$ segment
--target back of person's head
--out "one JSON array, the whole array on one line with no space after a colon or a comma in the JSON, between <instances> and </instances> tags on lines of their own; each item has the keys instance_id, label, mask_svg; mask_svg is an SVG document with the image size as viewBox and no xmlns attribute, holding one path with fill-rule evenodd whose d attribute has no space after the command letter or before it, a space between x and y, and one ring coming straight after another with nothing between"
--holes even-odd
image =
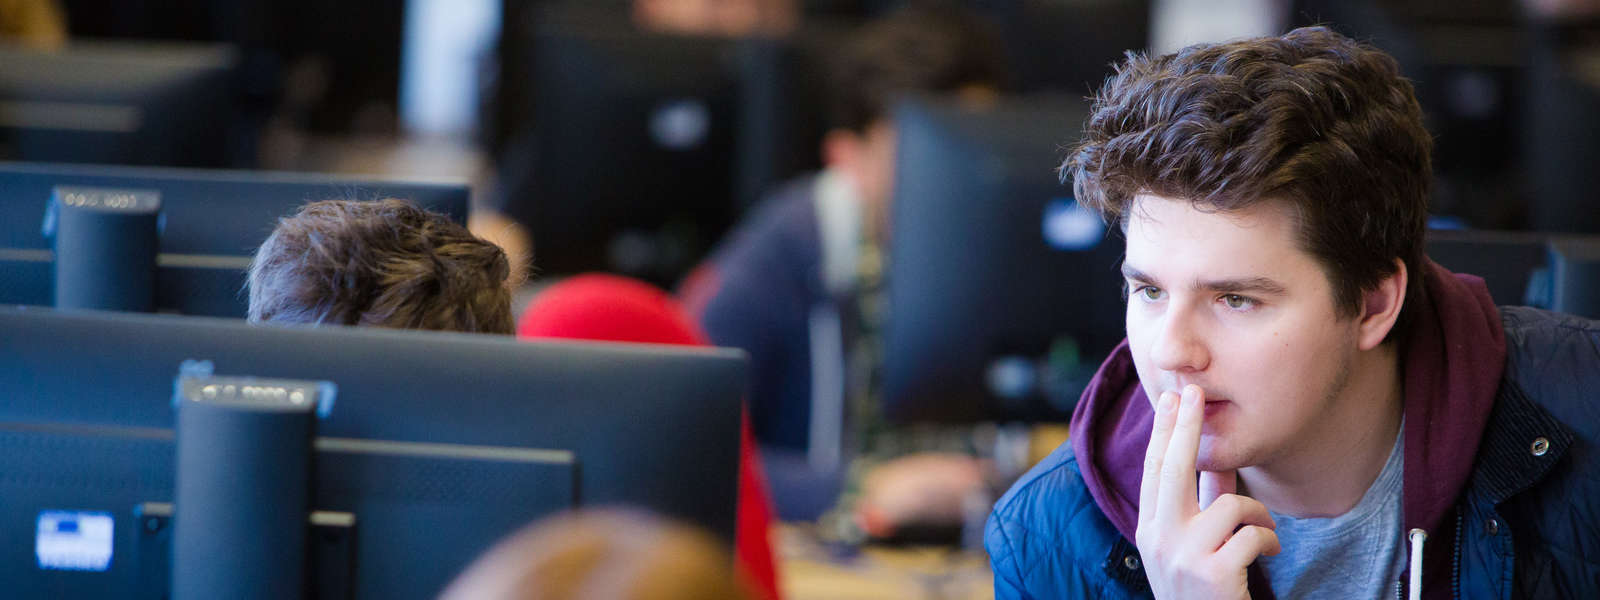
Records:
<instances>
[{"instance_id":1,"label":"back of person's head","mask_svg":"<svg viewBox=\"0 0 1600 600\"><path fill-rule=\"evenodd\" d=\"M757 35L769 36L785 34L794 29L800 18L799 0L633 0L633 17L636 23L645 29L667 33L737 37Z\"/></svg>"},{"instance_id":2,"label":"back of person's head","mask_svg":"<svg viewBox=\"0 0 1600 600\"><path fill-rule=\"evenodd\" d=\"M948 93L969 90L995 90L1004 85L1007 78L1002 40L986 23L970 12L940 3L917 3L897 10L864 26L852 34L840 50L834 64L830 113L833 128L862 132L888 115L898 97L909 93Z\"/></svg>"},{"instance_id":3,"label":"back of person's head","mask_svg":"<svg viewBox=\"0 0 1600 600\"><path fill-rule=\"evenodd\" d=\"M497 545L471 565L442 595L440 600L748 600L751 596L734 575L732 558L713 538L697 529L640 512L613 509L581 511L560 515L531 525Z\"/></svg>"},{"instance_id":4,"label":"back of person's head","mask_svg":"<svg viewBox=\"0 0 1600 600\"><path fill-rule=\"evenodd\" d=\"M249 270L249 320L256 322L276 322L376 326L393 328L512 334L508 260L501 248L474 236L463 226L405 200L387 199L375 201L332 200L309 203L293 216L283 218L257 252Z\"/></svg>"},{"instance_id":5,"label":"back of person's head","mask_svg":"<svg viewBox=\"0 0 1600 600\"><path fill-rule=\"evenodd\" d=\"M529 303L517 325L517 336L523 338L558 338L705 346L710 343L673 297L648 283L616 275L592 273L575 276L553 284L534 297Z\"/></svg>"},{"instance_id":6,"label":"back of person's head","mask_svg":"<svg viewBox=\"0 0 1600 600\"><path fill-rule=\"evenodd\" d=\"M1377 49L1320 27L1300 28L1280 36L1192 46L1173 54L1152 57L1131 53L1097 95L1080 142L1062 168L1063 178L1071 177L1078 200L1125 227L1132 200L1139 193L1186 200L1205 210L1233 211L1264 201L1288 203L1297 219L1300 247L1320 262L1334 290L1334 303L1342 316L1357 315L1364 292L1396 272L1398 257L1410 274L1405 306L1395 331L1402 330L1422 294L1423 246L1431 172L1431 143L1411 83L1401 76L1395 60Z\"/></svg>"}]
</instances>

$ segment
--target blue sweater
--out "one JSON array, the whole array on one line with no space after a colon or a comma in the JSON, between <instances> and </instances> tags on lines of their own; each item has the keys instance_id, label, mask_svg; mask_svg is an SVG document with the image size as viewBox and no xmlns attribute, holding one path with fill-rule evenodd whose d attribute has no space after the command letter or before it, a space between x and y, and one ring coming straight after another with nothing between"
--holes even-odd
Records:
<instances>
[{"instance_id":1,"label":"blue sweater","mask_svg":"<svg viewBox=\"0 0 1600 600\"><path fill-rule=\"evenodd\" d=\"M773 193L725 239L707 262L696 269L685 282L679 294L714 344L744 349L751 359L749 409L754 435L763 446L800 450L806 449L811 406L811 377L810 316L813 306L831 301L821 276L821 247L818 220L814 203L815 177L806 177L786 184Z\"/></svg>"}]
</instances>

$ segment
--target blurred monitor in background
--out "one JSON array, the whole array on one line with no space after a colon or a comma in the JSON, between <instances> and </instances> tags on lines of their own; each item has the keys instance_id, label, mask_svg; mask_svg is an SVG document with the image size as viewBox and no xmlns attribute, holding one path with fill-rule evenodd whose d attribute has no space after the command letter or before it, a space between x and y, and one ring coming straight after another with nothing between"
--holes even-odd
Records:
<instances>
[{"instance_id":1,"label":"blurred monitor in background","mask_svg":"<svg viewBox=\"0 0 1600 600\"><path fill-rule=\"evenodd\" d=\"M239 131L235 131L234 84L239 54L229 46L167 43L74 42L50 51L0 45L0 130L0 160L12 160L170 166L229 166Z\"/></svg>"},{"instance_id":2,"label":"blurred monitor in background","mask_svg":"<svg viewBox=\"0 0 1600 600\"><path fill-rule=\"evenodd\" d=\"M0 303L50 306L56 296L59 250L63 244L92 247L99 242L61 229L58 219L49 218L60 189L75 188L153 195L160 201L160 213L152 257L145 257L146 268L154 267L153 296L142 300L159 312L239 318L246 317L247 301L243 289L251 256L280 219L309 201L336 198L376 199L390 197L406 198L462 224L467 220L469 187L460 181L394 181L312 174L17 163L0 163ZM105 247L116 259L86 265L92 268L114 268L132 259L132 247Z\"/></svg>"},{"instance_id":3,"label":"blurred monitor in background","mask_svg":"<svg viewBox=\"0 0 1600 600\"><path fill-rule=\"evenodd\" d=\"M496 158L498 176L495 195L499 210L525 225L532 239L535 268L543 275L605 270L671 286L703 255L741 211L773 183L815 163L815 154L800 151L820 138L819 70L815 38L808 35L788 38L696 36L642 32L623 22L598 22L566 9L544 12L525 38L511 41L505 50L523 52L518 60L527 70L506 80L498 101L522 101L524 116L505 124L506 147Z\"/></svg>"},{"instance_id":4,"label":"blurred monitor in background","mask_svg":"<svg viewBox=\"0 0 1600 600\"><path fill-rule=\"evenodd\" d=\"M335 2L304 0L60 0L73 38L215 42L239 47L242 65L238 85L238 99L246 113L242 125L256 130L271 124L273 130L292 130L299 134L391 134L397 131L404 20L407 3L385 0L350 0Z\"/></svg>"},{"instance_id":5,"label":"blurred monitor in background","mask_svg":"<svg viewBox=\"0 0 1600 600\"><path fill-rule=\"evenodd\" d=\"M568 28L546 23L532 40L531 104L524 107L533 117L497 166L500 210L526 226L533 241L536 270L545 275L607 270L662 283L681 272L732 218L732 164L738 89L728 40L642 33L615 26Z\"/></svg>"},{"instance_id":6,"label":"blurred monitor in background","mask_svg":"<svg viewBox=\"0 0 1600 600\"><path fill-rule=\"evenodd\" d=\"M967 0L966 4L995 23L1003 36L1013 87L1018 92L1058 92L1088 95L1112 74L1111 65L1127 51L1145 49L1150 43L1154 11L1151 0L1017 0L1006 2Z\"/></svg>"},{"instance_id":7,"label":"blurred monitor in background","mask_svg":"<svg viewBox=\"0 0 1600 600\"><path fill-rule=\"evenodd\" d=\"M1551 297L1551 306L1553 310L1600 320L1600 238L1590 236L1556 239L1550 243Z\"/></svg>"},{"instance_id":8,"label":"blurred monitor in background","mask_svg":"<svg viewBox=\"0 0 1600 600\"><path fill-rule=\"evenodd\" d=\"M1426 247L1429 258L1455 272L1472 274L1483 277L1496 304L1530 306L1592 318L1600 318L1600 236L1560 233L1459 230L1429 230Z\"/></svg>"},{"instance_id":9,"label":"blurred monitor in background","mask_svg":"<svg viewBox=\"0 0 1600 600\"><path fill-rule=\"evenodd\" d=\"M888 302L883 341L883 399L885 416L894 421L1065 421L1102 360L1123 338L1123 305L1114 291L1121 286L1121 246L1096 215L1080 206L1054 169L1064 146L1071 144L1087 115L1087 104L1075 96L1011 100L987 109L922 99L901 104L894 115L900 133L887 272Z\"/></svg>"},{"instance_id":10,"label":"blurred monitor in background","mask_svg":"<svg viewBox=\"0 0 1600 600\"><path fill-rule=\"evenodd\" d=\"M1589 0L1523 0L1531 18L1530 63L1523 85L1528 91L1523 110L1523 163L1533 202L1530 226L1541 231L1600 233L1600 169L1593 168L1595 156L1600 156L1600 2Z\"/></svg>"},{"instance_id":11,"label":"blurred monitor in background","mask_svg":"<svg viewBox=\"0 0 1600 600\"><path fill-rule=\"evenodd\" d=\"M1453 272L1473 274L1483 278L1495 303L1499 305L1526 305L1549 309L1548 293L1540 293L1540 272L1547 269L1549 261L1549 235L1529 232L1430 229L1427 233L1426 252L1429 258Z\"/></svg>"}]
</instances>

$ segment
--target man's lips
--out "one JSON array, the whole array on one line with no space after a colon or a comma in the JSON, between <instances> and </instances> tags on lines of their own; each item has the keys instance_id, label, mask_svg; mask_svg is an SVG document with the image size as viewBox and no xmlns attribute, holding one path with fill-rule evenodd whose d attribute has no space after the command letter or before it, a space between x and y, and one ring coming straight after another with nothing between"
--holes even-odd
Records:
<instances>
[{"instance_id":1,"label":"man's lips","mask_svg":"<svg viewBox=\"0 0 1600 600\"><path fill-rule=\"evenodd\" d=\"M1221 411L1230 405L1231 401L1225 398L1212 399L1208 397L1203 407L1206 416L1209 417Z\"/></svg>"}]
</instances>

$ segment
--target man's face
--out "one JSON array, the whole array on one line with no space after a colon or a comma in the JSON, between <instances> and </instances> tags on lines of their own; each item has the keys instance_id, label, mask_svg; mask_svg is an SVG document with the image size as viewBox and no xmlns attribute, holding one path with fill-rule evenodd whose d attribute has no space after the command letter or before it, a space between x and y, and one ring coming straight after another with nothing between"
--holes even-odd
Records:
<instances>
[{"instance_id":1,"label":"man's face","mask_svg":"<svg viewBox=\"0 0 1600 600\"><path fill-rule=\"evenodd\" d=\"M878 234L878 239L882 239L888 231L888 224L895 172L896 143L897 135L892 120L881 119L870 126L863 137L864 161L861 178L863 199L867 206L867 218Z\"/></svg>"},{"instance_id":2,"label":"man's face","mask_svg":"<svg viewBox=\"0 0 1600 600\"><path fill-rule=\"evenodd\" d=\"M634 5L634 19L648 30L682 34L739 37L753 35L769 35L787 33L795 27L798 16L797 4L792 0L635 0Z\"/></svg>"},{"instance_id":3,"label":"man's face","mask_svg":"<svg viewBox=\"0 0 1600 600\"><path fill-rule=\"evenodd\" d=\"M1205 390L1208 403L1197 465L1201 470L1221 471L1268 464L1291 456L1300 441L1327 424L1348 381L1357 346L1357 319L1337 315L1330 283L1316 261L1296 244L1296 221L1283 203L1265 202L1237 212L1202 212L1186 201L1139 194L1129 208L1124 272L1129 294L1126 316L1128 339L1142 385L1152 402L1164 391L1181 392L1184 385L1197 384Z\"/></svg>"}]
</instances>

